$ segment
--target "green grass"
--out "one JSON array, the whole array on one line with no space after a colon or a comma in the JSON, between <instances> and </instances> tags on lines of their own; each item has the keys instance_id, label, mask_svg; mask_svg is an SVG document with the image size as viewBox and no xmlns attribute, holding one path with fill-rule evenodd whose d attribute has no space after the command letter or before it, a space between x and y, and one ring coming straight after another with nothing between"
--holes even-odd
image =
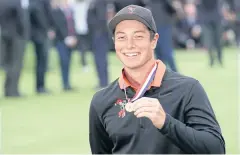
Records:
<instances>
[{"instance_id":1,"label":"green grass","mask_svg":"<svg viewBox=\"0 0 240 155\"><path fill-rule=\"evenodd\" d=\"M27 52L26 51L24 70L21 80L20 90L28 97L21 99L4 99L2 88L0 92L0 104L2 121L1 144L2 153L23 153L21 154L29 153L33 154L48 153L57 153L61 154L68 153L90 153L88 138L88 111L91 98L94 93L93 87L97 85L97 79L91 53L88 54L88 63L92 65L89 72L83 74L78 53L74 53L74 59L72 65L72 73L71 78L72 84L80 90L73 93L65 93L62 91L60 74L58 64L58 58L55 51L52 51L50 60L50 70L47 77L47 87L54 93L49 96L37 96L34 91L35 87L34 63L35 57L30 45ZM224 49L225 63L224 68L217 67L211 68L208 67L208 61L206 53L197 51L176 51L176 58L179 70L183 74L197 78L204 87L209 96L211 102L221 126L226 143L227 153L239 153L237 147L240 145L237 140L238 135L237 131L237 109L237 62L236 49ZM113 52L109 56L109 67L111 80L117 78L120 72L121 65L117 60ZM3 73L0 72L0 87L3 88Z\"/></svg>"}]
</instances>

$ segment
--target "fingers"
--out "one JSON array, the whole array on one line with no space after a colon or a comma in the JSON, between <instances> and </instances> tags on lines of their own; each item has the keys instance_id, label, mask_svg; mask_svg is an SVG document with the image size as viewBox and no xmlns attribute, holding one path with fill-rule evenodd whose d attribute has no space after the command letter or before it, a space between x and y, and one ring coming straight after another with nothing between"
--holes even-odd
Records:
<instances>
[{"instance_id":1,"label":"fingers","mask_svg":"<svg viewBox=\"0 0 240 155\"><path fill-rule=\"evenodd\" d=\"M127 104L126 107L125 107L128 112L137 112L137 114L143 111L144 107L146 109L144 110L151 112L156 111L156 109L158 109L160 105L159 101L157 99L145 97L143 97L139 99L134 102L130 103Z\"/></svg>"},{"instance_id":2,"label":"fingers","mask_svg":"<svg viewBox=\"0 0 240 155\"><path fill-rule=\"evenodd\" d=\"M141 113L147 112L152 113L156 111L156 109L152 107L142 107L138 109L134 112L135 117L136 116L139 115Z\"/></svg>"},{"instance_id":3,"label":"fingers","mask_svg":"<svg viewBox=\"0 0 240 155\"><path fill-rule=\"evenodd\" d=\"M136 116L137 118L146 117L150 119L150 121L152 117L152 113L150 112L143 111L145 112L138 113Z\"/></svg>"},{"instance_id":4,"label":"fingers","mask_svg":"<svg viewBox=\"0 0 240 155\"><path fill-rule=\"evenodd\" d=\"M144 107L157 107L157 106L159 103L154 100L156 99L146 98L144 97L132 103L134 104L133 107L133 111L137 111L139 108Z\"/></svg>"}]
</instances>

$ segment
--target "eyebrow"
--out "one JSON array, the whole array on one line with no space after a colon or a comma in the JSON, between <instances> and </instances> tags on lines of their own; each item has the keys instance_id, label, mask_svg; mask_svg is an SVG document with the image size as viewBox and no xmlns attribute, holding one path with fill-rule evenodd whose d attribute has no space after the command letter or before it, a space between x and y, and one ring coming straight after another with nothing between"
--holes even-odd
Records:
<instances>
[{"instance_id":1,"label":"eyebrow","mask_svg":"<svg viewBox=\"0 0 240 155\"><path fill-rule=\"evenodd\" d=\"M134 34L139 33L145 33L145 31L141 30L137 30L139 31L134 31ZM125 34L125 33L121 31L117 31L119 32L116 32L116 34Z\"/></svg>"},{"instance_id":2,"label":"eyebrow","mask_svg":"<svg viewBox=\"0 0 240 155\"><path fill-rule=\"evenodd\" d=\"M115 33L117 34L124 34L124 32L119 31L117 32Z\"/></svg>"},{"instance_id":3,"label":"eyebrow","mask_svg":"<svg viewBox=\"0 0 240 155\"><path fill-rule=\"evenodd\" d=\"M141 30L137 31L135 31L134 34L137 33L145 33L145 31Z\"/></svg>"}]
</instances>

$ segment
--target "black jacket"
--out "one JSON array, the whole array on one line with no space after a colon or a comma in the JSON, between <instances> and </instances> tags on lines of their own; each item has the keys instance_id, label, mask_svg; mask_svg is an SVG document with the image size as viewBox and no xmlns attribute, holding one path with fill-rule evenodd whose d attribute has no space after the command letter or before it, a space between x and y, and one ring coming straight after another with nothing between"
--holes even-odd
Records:
<instances>
[{"instance_id":1,"label":"black jacket","mask_svg":"<svg viewBox=\"0 0 240 155\"><path fill-rule=\"evenodd\" d=\"M172 1L174 0L147 0L146 3L146 7L148 7L152 12L157 27L160 26L168 26L173 24L176 11L174 7L172 5Z\"/></svg>"},{"instance_id":2,"label":"black jacket","mask_svg":"<svg viewBox=\"0 0 240 155\"><path fill-rule=\"evenodd\" d=\"M194 154L220 154L225 153L225 143L218 123L208 98L201 84L195 79L181 75L177 73L167 70L164 76L160 87L153 87L145 93L144 97L148 97L157 98L167 114L165 123L162 129L157 129L148 118L137 118L131 113L126 113L125 118L119 118L118 114L120 107L115 105L116 101L120 99L123 100L125 97L124 91L120 89L117 79L106 88L97 92L94 96L91 103L90 110L89 138L90 142L91 150L93 154L166 154L183 154L187 153ZM135 93L132 89L128 87L127 94L129 97L133 97Z\"/></svg>"},{"instance_id":3,"label":"black jacket","mask_svg":"<svg viewBox=\"0 0 240 155\"><path fill-rule=\"evenodd\" d=\"M221 22L221 21L223 18L221 11L222 5L223 7L223 1L225 0L200 0L197 6L198 12L198 17L200 21L202 24L212 22Z\"/></svg>"},{"instance_id":4,"label":"black jacket","mask_svg":"<svg viewBox=\"0 0 240 155\"><path fill-rule=\"evenodd\" d=\"M59 41L63 41L68 35L68 26L66 18L64 12L59 8L57 8L52 10L53 20L53 27L52 27L56 34L55 42ZM72 20L73 25L75 25L74 22L74 20ZM74 30L75 32L75 29Z\"/></svg>"},{"instance_id":5,"label":"black jacket","mask_svg":"<svg viewBox=\"0 0 240 155\"><path fill-rule=\"evenodd\" d=\"M43 1L35 0L30 0L29 12L31 29L31 39L36 42L42 43L45 39L46 40L47 36L48 28L49 30L47 18L45 14L44 9L42 2Z\"/></svg>"},{"instance_id":6,"label":"black jacket","mask_svg":"<svg viewBox=\"0 0 240 155\"><path fill-rule=\"evenodd\" d=\"M107 1L105 0L92 0L89 6L88 13L88 15L87 20L89 29L91 32L92 33L105 32L103 33L108 32L107 21Z\"/></svg>"}]
</instances>

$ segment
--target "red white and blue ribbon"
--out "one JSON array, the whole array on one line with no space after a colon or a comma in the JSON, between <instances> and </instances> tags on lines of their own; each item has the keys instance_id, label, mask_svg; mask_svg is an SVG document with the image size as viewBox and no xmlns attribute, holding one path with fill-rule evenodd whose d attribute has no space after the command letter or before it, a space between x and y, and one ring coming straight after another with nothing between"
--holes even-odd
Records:
<instances>
[{"instance_id":1,"label":"red white and blue ribbon","mask_svg":"<svg viewBox=\"0 0 240 155\"><path fill-rule=\"evenodd\" d=\"M155 64L151 71L144 82L140 89L138 89L138 90L134 96L130 101L131 102L133 102L142 97L145 93L151 84L154 79L156 73L157 67L157 63L155 63ZM126 94L126 89L125 91L125 96Z\"/></svg>"}]
</instances>

